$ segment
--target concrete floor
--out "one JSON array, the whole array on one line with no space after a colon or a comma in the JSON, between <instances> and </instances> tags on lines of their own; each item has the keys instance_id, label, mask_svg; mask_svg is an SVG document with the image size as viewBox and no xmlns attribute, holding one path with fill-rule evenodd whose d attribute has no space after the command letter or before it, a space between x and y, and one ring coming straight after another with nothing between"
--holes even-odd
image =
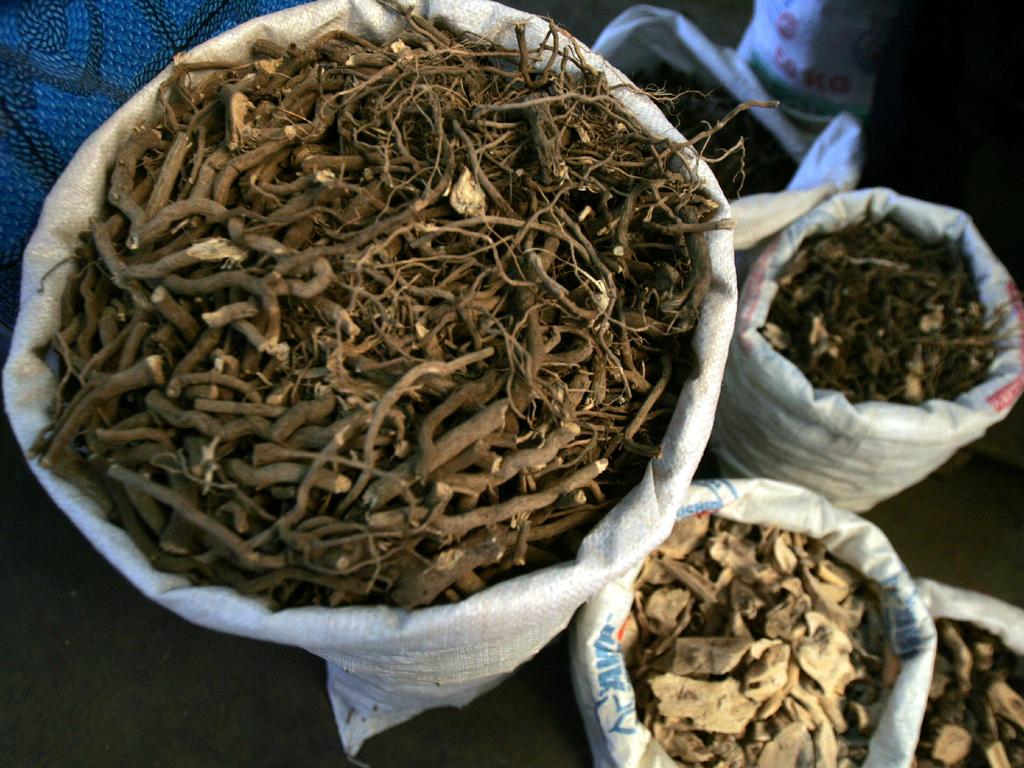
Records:
<instances>
[{"instance_id":1,"label":"concrete floor","mask_svg":"<svg viewBox=\"0 0 1024 768\"><path fill-rule=\"evenodd\" d=\"M0 464L7 472L0 532L0 696L0 765L338 767L355 764L342 755L325 692L323 662L304 652L207 631L187 623L145 600L87 544L33 480L4 419L0 431ZM885 530L913 573L984 591L1024 606L1024 472L987 456L1024 457L1024 406L1014 412L985 455L968 455L867 515ZM461 710L433 710L368 742L359 760L376 767L587 766L591 761L570 685L564 638L560 638L494 691ZM670 3L686 11L718 42L735 43L749 15L749 1ZM526 10L549 13L588 43L627 2L600 0L579 7L555 9L552 2L518 2Z\"/></svg>"}]
</instances>

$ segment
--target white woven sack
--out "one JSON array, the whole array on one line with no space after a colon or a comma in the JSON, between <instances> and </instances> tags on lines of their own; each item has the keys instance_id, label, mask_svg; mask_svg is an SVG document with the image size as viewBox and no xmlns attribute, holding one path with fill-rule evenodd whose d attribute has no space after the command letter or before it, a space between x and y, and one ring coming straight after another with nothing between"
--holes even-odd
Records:
<instances>
[{"instance_id":1,"label":"white woven sack","mask_svg":"<svg viewBox=\"0 0 1024 768\"><path fill-rule=\"evenodd\" d=\"M786 109L804 121L822 124L833 114L845 109L865 120L871 109L878 67L886 41L900 8L900 3L886 0L755 0L752 18L739 45L739 55L758 75L769 91L784 99Z\"/></svg>"},{"instance_id":2,"label":"white woven sack","mask_svg":"<svg viewBox=\"0 0 1024 768\"><path fill-rule=\"evenodd\" d=\"M975 625L991 633L1000 639L1010 651L1024 657L1024 609L985 594L951 586L928 579L917 579L918 589L934 620L950 619Z\"/></svg>"},{"instance_id":3,"label":"white woven sack","mask_svg":"<svg viewBox=\"0 0 1024 768\"><path fill-rule=\"evenodd\" d=\"M800 165L784 191L746 196L732 202L733 217L736 221L735 246L737 250L747 249L779 231L834 192L855 188L863 165L863 142L861 125L851 114L843 113L836 116L820 131L811 131L793 120L781 110L754 109L751 113ZM720 83L739 101L773 99L744 60L731 48L715 44L695 25L679 12L648 5L636 5L619 14L599 35L593 48L623 72L630 73L652 68L663 63L681 72L695 72L711 82Z\"/></svg>"},{"instance_id":4,"label":"white woven sack","mask_svg":"<svg viewBox=\"0 0 1024 768\"><path fill-rule=\"evenodd\" d=\"M679 519L694 514L715 514L731 520L778 527L822 540L830 552L881 586L883 616L894 652L902 659L902 666L869 744L869 754L862 768L900 768L911 765L927 700L936 650L935 627L908 571L881 530L864 519L831 506L825 499L804 488L769 480L714 480L695 482L678 514ZM620 639L631 612L638 566L604 587L576 614L570 634L571 668L574 691L584 719L595 768L677 768L675 763L636 716L634 691L622 655Z\"/></svg>"},{"instance_id":5,"label":"white woven sack","mask_svg":"<svg viewBox=\"0 0 1024 768\"><path fill-rule=\"evenodd\" d=\"M962 211L901 196L884 188L838 194L790 226L766 247L754 264L744 286L712 443L727 475L767 477L796 483L817 491L841 508L862 512L919 481L950 458L961 447L981 437L987 428L1003 419L1024 389L1024 306L1010 276L986 244L970 218ZM839 391L816 389L796 366L772 347L757 330L764 326L778 287L775 280L805 238L838 230L867 215L876 220L887 216L926 241L944 239L958 246L970 264L988 318L1003 310L997 355L985 381L953 400L930 400L916 406L874 401L852 404Z\"/></svg>"},{"instance_id":6,"label":"white woven sack","mask_svg":"<svg viewBox=\"0 0 1024 768\"><path fill-rule=\"evenodd\" d=\"M931 580L922 578L917 580L918 588L925 603L934 619L950 619L976 625L1001 639L1009 650L1019 655L1024 655L1024 609L979 592L955 587Z\"/></svg>"},{"instance_id":7,"label":"white woven sack","mask_svg":"<svg viewBox=\"0 0 1024 768\"><path fill-rule=\"evenodd\" d=\"M497 684L565 627L576 608L605 583L641 559L654 544L666 536L710 434L735 313L736 293L731 231L718 231L707 234L714 278L693 339L697 374L685 385L664 441L662 458L651 463L641 483L601 521L584 540L574 561L508 580L459 603L410 611L390 607L296 608L273 612L261 602L221 587L193 587L181 576L155 571L121 529L103 520L99 507L81 491L32 462L31 467L45 489L94 546L144 594L188 620L212 629L305 648L329 661L328 689L344 747L353 755L365 739L430 707L465 704ZM56 378L41 356L59 325L59 297L69 269L60 267L43 283L40 278L72 253L78 235L101 209L109 171L118 148L132 129L155 113L157 84L169 74L169 68L132 98L83 144L49 195L24 257L21 308L4 374L5 406L18 442L25 450L48 423ZM247 56L250 42L259 38L302 44L332 29L343 28L369 38L384 39L400 30L399 18L379 3L354 0L323 0L252 20L184 54L184 60L232 60ZM526 21L529 44L537 45L549 29L546 21L486 0L420 0L414 9L454 27L482 34L515 48L514 22ZM654 133L682 140L649 99L623 91L620 98ZM699 164L700 177L726 218L730 210L706 164ZM598 57L587 53L588 61L618 83L625 78Z\"/></svg>"}]
</instances>

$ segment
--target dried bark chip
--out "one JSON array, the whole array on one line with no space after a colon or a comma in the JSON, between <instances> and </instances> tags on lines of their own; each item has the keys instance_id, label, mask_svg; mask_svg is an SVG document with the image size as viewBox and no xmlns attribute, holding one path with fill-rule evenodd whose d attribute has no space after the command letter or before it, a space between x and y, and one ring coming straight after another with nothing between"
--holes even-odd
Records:
<instances>
[{"instance_id":1,"label":"dried bark chip","mask_svg":"<svg viewBox=\"0 0 1024 768\"><path fill-rule=\"evenodd\" d=\"M808 725L802 722L793 722L781 730L771 741L766 744L759 757L757 766L767 768L812 768L816 765L814 743Z\"/></svg>"},{"instance_id":2,"label":"dried bark chip","mask_svg":"<svg viewBox=\"0 0 1024 768\"><path fill-rule=\"evenodd\" d=\"M717 759L717 755L704 742L698 735L690 731L682 731L670 728L660 722L655 725L654 734L659 743L663 744L667 752L673 757L686 763L714 763Z\"/></svg>"},{"instance_id":3,"label":"dried bark chip","mask_svg":"<svg viewBox=\"0 0 1024 768\"><path fill-rule=\"evenodd\" d=\"M931 751L932 758L944 765L950 766L959 763L969 755L972 745L972 737L966 728L952 724L945 724L940 729L935 738Z\"/></svg>"},{"instance_id":4,"label":"dried bark chip","mask_svg":"<svg viewBox=\"0 0 1024 768\"><path fill-rule=\"evenodd\" d=\"M791 652L790 646L779 641L768 641L760 640L752 646L750 652L752 659L748 665L743 680L743 692L747 697L759 702L764 702L772 698L785 688L789 679Z\"/></svg>"},{"instance_id":5,"label":"dried bark chip","mask_svg":"<svg viewBox=\"0 0 1024 768\"><path fill-rule=\"evenodd\" d=\"M777 575L768 564L759 561L753 543L726 532L721 532L712 537L708 553L718 563L736 575L736 577L749 584L770 584L777 580Z\"/></svg>"},{"instance_id":6,"label":"dried bark chip","mask_svg":"<svg viewBox=\"0 0 1024 768\"><path fill-rule=\"evenodd\" d=\"M851 727L861 734L867 735L871 733L873 729L875 718L869 708L860 702L854 700L847 702L848 721L852 720Z\"/></svg>"},{"instance_id":7,"label":"dried bark chip","mask_svg":"<svg viewBox=\"0 0 1024 768\"><path fill-rule=\"evenodd\" d=\"M819 723L813 734L815 757L815 767L820 768L838 768L839 760L839 746L835 731L829 722Z\"/></svg>"},{"instance_id":8,"label":"dried bark chip","mask_svg":"<svg viewBox=\"0 0 1024 768\"><path fill-rule=\"evenodd\" d=\"M995 740L984 746L984 754L990 768L1015 768L1010 762L1004 745L999 740Z\"/></svg>"},{"instance_id":9,"label":"dried bark chip","mask_svg":"<svg viewBox=\"0 0 1024 768\"><path fill-rule=\"evenodd\" d=\"M979 638L972 642L970 647L972 652L974 668L981 672L989 671L993 665L997 648L997 643L993 640L983 638Z\"/></svg>"},{"instance_id":10,"label":"dried bark chip","mask_svg":"<svg viewBox=\"0 0 1024 768\"><path fill-rule=\"evenodd\" d=\"M831 584L835 589L834 598L839 602L843 602L849 597L857 583L855 576L847 569L834 562L826 559L821 561L817 564L816 573L823 583Z\"/></svg>"},{"instance_id":11,"label":"dried bark chip","mask_svg":"<svg viewBox=\"0 0 1024 768\"><path fill-rule=\"evenodd\" d=\"M646 584L655 585L666 585L676 583L676 578L657 558L648 558L643 564L639 580Z\"/></svg>"},{"instance_id":12,"label":"dried bark chip","mask_svg":"<svg viewBox=\"0 0 1024 768\"><path fill-rule=\"evenodd\" d=\"M675 560L684 560L703 539L707 532L711 517L706 515L690 515L674 525L671 533L667 540L658 547L658 551L668 558Z\"/></svg>"},{"instance_id":13,"label":"dried bark chip","mask_svg":"<svg viewBox=\"0 0 1024 768\"><path fill-rule=\"evenodd\" d=\"M1024 730L1024 698L1009 686L1005 680L996 680L989 685L986 694L988 701L996 715L1010 722L1017 728Z\"/></svg>"},{"instance_id":14,"label":"dried bark chip","mask_svg":"<svg viewBox=\"0 0 1024 768\"><path fill-rule=\"evenodd\" d=\"M719 682L698 680L669 673L651 678L650 687L659 703L660 711L666 717L677 721L691 729L718 733L741 734L757 711L757 703L742 694L739 683L733 679L727 679Z\"/></svg>"},{"instance_id":15,"label":"dried bark chip","mask_svg":"<svg viewBox=\"0 0 1024 768\"><path fill-rule=\"evenodd\" d=\"M648 562L658 562L657 570L644 566L637 581L634 614L640 619L647 604L657 595L679 587L664 582L667 573L694 597L679 625L668 630L653 620L646 634L642 626L629 665L637 693L638 711L657 739L682 766L707 762L707 750L693 750L698 741L687 738L685 747L676 734L693 732L722 765L789 765L850 766L865 759L867 741L893 681L885 679L888 654L880 610L866 582L851 569L832 559L822 543L787 532L712 518L703 537L695 540L690 530L675 533L681 560L669 557L663 547ZM655 584L643 580L647 573L657 576Z\"/></svg>"},{"instance_id":16,"label":"dried bark chip","mask_svg":"<svg viewBox=\"0 0 1024 768\"><path fill-rule=\"evenodd\" d=\"M810 633L796 644L796 657L801 669L819 684L826 695L830 697L841 697L848 683L858 676L850 660L853 647L850 637L823 614L812 611L804 615Z\"/></svg>"},{"instance_id":17,"label":"dried bark chip","mask_svg":"<svg viewBox=\"0 0 1024 768\"><path fill-rule=\"evenodd\" d=\"M772 550L778 570L787 574L792 574L795 570L799 562L790 545L790 539L788 535L782 532L776 532Z\"/></svg>"},{"instance_id":18,"label":"dried bark chip","mask_svg":"<svg viewBox=\"0 0 1024 768\"><path fill-rule=\"evenodd\" d=\"M976 765L1001 766L1023 764L1024 750L1024 662L1006 648L998 638L971 624L942 619L936 621L939 631L939 648L917 754L919 758L930 758L939 764L963 768Z\"/></svg>"},{"instance_id":19,"label":"dried bark chip","mask_svg":"<svg viewBox=\"0 0 1024 768\"><path fill-rule=\"evenodd\" d=\"M744 768L745 760L743 751L734 737L723 734L716 734L712 736L711 749L716 757L716 765L726 768Z\"/></svg>"},{"instance_id":20,"label":"dried bark chip","mask_svg":"<svg viewBox=\"0 0 1024 768\"><path fill-rule=\"evenodd\" d=\"M805 595L798 595L789 594L780 602L768 610L765 616L764 629L766 637L783 639L788 640L805 633L806 629L798 619L811 608L811 599Z\"/></svg>"},{"instance_id":21,"label":"dried bark chip","mask_svg":"<svg viewBox=\"0 0 1024 768\"><path fill-rule=\"evenodd\" d=\"M838 700L822 695L811 681L805 678L801 678L800 683L790 691L791 701L799 703L815 726L831 724L840 733L845 733L847 729L847 724L842 710Z\"/></svg>"},{"instance_id":22,"label":"dried bark chip","mask_svg":"<svg viewBox=\"0 0 1024 768\"><path fill-rule=\"evenodd\" d=\"M773 348L779 351L785 351L789 346L789 341L788 334L777 325L769 322L764 327L760 329L761 334L766 338Z\"/></svg>"},{"instance_id":23,"label":"dried bark chip","mask_svg":"<svg viewBox=\"0 0 1024 768\"><path fill-rule=\"evenodd\" d=\"M951 650L955 676L961 691L968 694L972 687L973 657L970 649L962 637L955 623L951 621L939 621L937 626L942 644Z\"/></svg>"},{"instance_id":24,"label":"dried bark chip","mask_svg":"<svg viewBox=\"0 0 1024 768\"><path fill-rule=\"evenodd\" d=\"M486 196L473 177L471 171L467 168L463 167L457 179L453 184L448 197L451 205L457 212L469 217L479 217L486 214Z\"/></svg>"},{"instance_id":25,"label":"dried bark chip","mask_svg":"<svg viewBox=\"0 0 1024 768\"><path fill-rule=\"evenodd\" d=\"M718 602L718 597L716 587L707 577L692 566L685 562L681 562L670 559L663 559L661 564L664 569L670 573L682 584L694 593L697 598L707 603L713 604Z\"/></svg>"},{"instance_id":26,"label":"dried bark chip","mask_svg":"<svg viewBox=\"0 0 1024 768\"><path fill-rule=\"evenodd\" d=\"M751 639L739 637L688 637L676 639L674 650L674 655L671 670L675 675L723 675L732 671L751 647Z\"/></svg>"},{"instance_id":27,"label":"dried bark chip","mask_svg":"<svg viewBox=\"0 0 1024 768\"><path fill-rule=\"evenodd\" d=\"M652 630L658 634L665 635L671 633L684 609L689 605L691 598L691 593L681 588L666 588L655 590L647 599L644 604L645 613L651 625Z\"/></svg>"},{"instance_id":28,"label":"dried bark chip","mask_svg":"<svg viewBox=\"0 0 1024 768\"><path fill-rule=\"evenodd\" d=\"M760 611L765 607L766 601L759 596L755 588L748 584L736 579L729 584L728 595L729 603L742 618L749 620L755 619Z\"/></svg>"}]
</instances>

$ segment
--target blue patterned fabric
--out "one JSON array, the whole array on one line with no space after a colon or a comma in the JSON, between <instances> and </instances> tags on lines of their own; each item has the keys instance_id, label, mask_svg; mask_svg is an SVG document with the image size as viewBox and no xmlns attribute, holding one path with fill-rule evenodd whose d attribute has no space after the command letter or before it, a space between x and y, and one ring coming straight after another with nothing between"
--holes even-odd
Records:
<instances>
[{"instance_id":1,"label":"blue patterned fabric","mask_svg":"<svg viewBox=\"0 0 1024 768\"><path fill-rule=\"evenodd\" d=\"M172 56L255 16L299 4L299 0L19 0L0 0L0 188L4 197L0 219L0 322L12 326L17 312L21 254L36 222L44 197L82 141L122 103L169 64Z\"/></svg>"}]
</instances>

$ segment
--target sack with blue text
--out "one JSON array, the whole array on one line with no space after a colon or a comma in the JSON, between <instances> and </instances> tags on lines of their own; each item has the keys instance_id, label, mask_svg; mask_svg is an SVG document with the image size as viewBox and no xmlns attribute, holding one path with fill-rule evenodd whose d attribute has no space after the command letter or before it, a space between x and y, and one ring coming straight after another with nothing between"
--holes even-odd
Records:
<instances>
[{"instance_id":1,"label":"sack with blue text","mask_svg":"<svg viewBox=\"0 0 1024 768\"><path fill-rule=\"evenodd\" d=\"M803 488L767 480L713 480L694 482L671 536L640 565L604 588L579 611L571 628L572 677L596 766L600 768L671 768L677 764L838 766L850 762L874 768L910 766L928 694L936 645L934 625L909 573L879 528Z\"/></svg>"}]
</instances>

